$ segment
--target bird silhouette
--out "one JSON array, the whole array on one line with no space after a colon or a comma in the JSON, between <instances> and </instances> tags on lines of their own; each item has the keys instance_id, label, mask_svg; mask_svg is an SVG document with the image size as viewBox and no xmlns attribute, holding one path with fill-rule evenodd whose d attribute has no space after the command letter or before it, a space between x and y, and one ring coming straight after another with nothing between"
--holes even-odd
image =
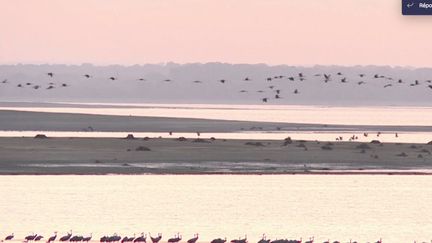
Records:
<instances>
[{"instance_id":1,"label":"bird silhouette","mask_svg":"<svg viewBox=\"0 0 432 243\"><path fill-rule=\"evenodd\" d=\"M47 243L49 243L55 241L55 240L57 237L57 232L54 232L54 235L50 237L47 241Z\"/></svg>"},{"instance_id":2,"label":"bird silhouette","mask_svg":"<svg viewBox=\"0 0 432 243\"><path fill-rule=\"evenodd\" d=\"M142 233L141 232L141 236L138 237L133 240L133 242L138 243L143 242L145 243L146 241L146 234Z\"/></svg>"},{"instance_id":3,"label":"bird silhouette","mask_svg":"<svg viewBox=\"0 0 432 243\"><path fill-rule=\"evenodd\" d=\"M45 238L41 235L39 235L35 237L34 240L35 241L39 241L43 238Z\"/></svg>"},{"instance_id":4,"label":"bird silhouette","mask_svg":"<svg viewBox=\"0 0 432 243\"><path fill-rule=\"evenodd\" d=\"M200 234L196 233L193 238L192 238L188 240L187 239L187 243L196 243L199 237L199 235Z\"/></svg>"},{"instance_id":5,"label":"bird silhouette","mask_svg":"<svg viewBox=\"0 0 432 243\"><path fill-rule=\"evenodd\" d=\"M52 72L48 72L47 75L52 78L54 75Z\"/></svg>"},{"instance_id":6,"label":"bird silhouette","mask_svg":"<svg viewBox=\"0 0 432 243\"><path fill-rule=\"evenodd\" d=\"M177 235L172 238L168 239L168 242L171 243L175 243L180 242L182 238L180 234L178 233Z\"/></svg>"},{"instance_id":7,"label":"bird silhouette","mask_svg":"<svg viewBox=\"0 0 432 243\"><path fill-rule=\"evenodd\" d=\"M111 81L117 80L117 78L112 76L108 79L113 80Z\"/></svg>"},{"instance_id":8,"label":"bird silhouette","mask_svg":"<svg viewBox=\"0 0 432 243\"><path fill-rule=\"evenodd\" d=\"M150 232L149 234L152 241L152 243L158 243L162 238L162 234L160 233L159 232L157 237L151 237Z\"/></svg>"},{"instance_id":9,"label":"bird silhouette","mask_svg":"<svg viewBox=\"0 0 432 243\"><path fill-rule=\"evenodd\" d=\"M14 237L14 233L11 234L5 237L5 240L12 240Z\"/></svg>"},{"instance_id":10,"label":"bird silhouette","mask_svg":"<svg viewBox=\"0 0 432 243\"><path fill-rule=\"evenodd\" d=\"M262 98L262 102L267 103L268 102L268 98Z\"/></svg>"},{"instance_id":11,"label":"bird silhouette","mask_svg":"<svg viewBox=\"0 0 432 243\"><path fill-rule=\"evenodd\" d=\"M83 76L87 78L91 78L92 76L88 74L84 74Z\"/></svg>"},{"instance_id":12,"label":"bird silhouette","mask_svg":"<svg viewBox=\"0 0 432 243\"><path fill-rule=\"evenodd\" d=\"M72 236L72 229L71 231L67 233L68 234L64 236L59 239L61 242L66 241L68 241Z\"/></svg>"},{"instance_id":13,"label":"bird silhouette","mask_svg":"<svg viewBox=\"0 0 432 243\"><path fill-rule=\"evenodd\" d=\"M84 237L83 237L81 241L85 242L89 242L92 238L92 233L90 233L90 236Z\"/></svg>"},{"instance_id":14,"label":"bird silhouette","mask_svg":"<svg viewBox=\"0 0 432 243\"><path fill-rule=\"evenodd\" d=\"M256 243L270 243L270 239L267 239L265 234L263 234L262 238Z\"/></svg>"},{"instance_id":15,"label":"bird silhouette","mask_svg":"<svg viewBox=\"0 0 432 243\"><path fill-rule=\"evenodd\" d=\"M25 237L25 240L28 241L33 241L37 236L37 234L31 234L33 235L29 235Z\"/></svg>"},{"instance_id":16,"label":"bird silhouette","mask_svg":"<svg viewBox=\"0 0 432 243\"><path fill-rule=\"evenodd\" d=\"M227 239L225 238L226 239L219 238L215 238L217 239L214 239L210 242L213 243L225 243Z\"/></svg>"}]
</instances>

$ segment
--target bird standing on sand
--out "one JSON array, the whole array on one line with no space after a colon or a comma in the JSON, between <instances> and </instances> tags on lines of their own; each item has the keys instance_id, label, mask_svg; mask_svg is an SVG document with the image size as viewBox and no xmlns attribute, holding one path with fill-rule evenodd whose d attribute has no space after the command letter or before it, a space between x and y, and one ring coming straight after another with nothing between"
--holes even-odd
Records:
<instances>
[{"instance_id":1,"label":"bird standing on sand","mask_svg":"<svg viewBox=\"0 0 432 243\"><path fill-rule=\"evenodd\" d=\"M219 238L215 239L212 240L211 243L225 243L227 239L226 240L226 236L224 239Z\"/></svg>"},{"instance_id":2,"label":"bird standing on sand","mask_svg":"<svg viewBox=\"0 0 432 243\"><path fill-rule=\"evenodd\" d=\"M59 240L63 242L64 241L68 241L72 236L72 230L68 233L66 233L68 234L64 236L59 239Z\"/></svg>"},{"instance_id":3,"label":"bird standing on sand","mask_svg":"<svg viewBox=\"0 0 432 243\"><path fill-rule=\"evenodd\" d=\"M189 243L196 243L199 237L199 235L200 234L196 233L193 238L190 239L186 242Z\"/></svg>"},{"instance_id":4,"label":"bird standing on sand","mask_svg":"<svg viewBox=\"0 0 432 243\"><path fill-rule=\"evenodd\" d=\"M178 232L177 235L172 238L168 239L168 243L176 243L181 241L182 237Z\"/></svg>"},{"instance_id":5,"label":"bird standing on sand","mask_svg":"<svg viewBox=\"0 0 432 243\"><path fill-rule=\"evenodd\" d=\"M5 240L12 240L14 237L14 233L11 234L5 237Z\"/></svg>"},{"instance_id":6,"label":"bird standing on sand","mask_svg":"<svg viewBox=\"0 0 432 243\"><path fill-rule=\"evenodd\" d=\"M39 241L43 238L45 238L41 235L37 235L39 236L35 237L34 241Z\"/></svg>"},{"instance_id":7,"label":"bird standing on sand","mask_svg":"<svg viewBox=\"0 0 432 243\"><path fill-rule=\"evenodd\" d=\"M266 239L266 235L264 233L262 237L257 243L270 243L270 239Z\"/></svg>"},{"instance_id":8,"label":"bird standing on sand","mask_svg":"<svg viewBox=\"0 0 432 243\"><path fill-rule=\"evenodd\" d=\"M52 78L54 75L52 72L48 72L47 75Z\"/></svg>"},{"instance_id":9,"label":"bird standing on sand","mask_svg":"<svg viewBox=\"0 0 432 243\"><path fill-rule=\"evenodd\" d=\"M47 242L48 243L55 241L55 240L57 237L57 232L54 232L54 235L49 238Z\"/></svg>"},{"instance_id":10,"label":"bird standing on sand","mask_svg":"<svg viewBox=\"0 0 432 243\"><path fill-rule=\"evenodd\" d=\"M149 234L150 238L152 241L152 243L158 243L162 238L162 234L160 233L159 232L157 237L151 237L150 232Z\"/></svg>"},{"instance_id":11,"label":"bird standing on sand","mask_svg":"<svg viewBox=\"0 0 432 243\"><path fill-rule=\"evenodd\" d=\"M37 234L31 234L33 235L29 235L25 237L25 240L28 241L33 241L37 236Z\"/></svg>"},{"instance_id":12,"label":"bird standing on sand","mask_svg":"<svg viewBox=\"0 0 432 243\"><path fill-rule=\"evenodd\" d=\"M81 241L84 242L89 242L90 241L92 237L92 233L89 234L91 235L87 237L83 237Z\"/></svg>"}]
</instances>

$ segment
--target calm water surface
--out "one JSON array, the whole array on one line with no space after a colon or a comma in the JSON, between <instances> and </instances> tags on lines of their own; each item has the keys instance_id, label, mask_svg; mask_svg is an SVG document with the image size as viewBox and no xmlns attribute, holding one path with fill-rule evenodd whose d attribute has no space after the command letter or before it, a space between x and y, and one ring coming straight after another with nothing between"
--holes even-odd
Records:
<instances>
[{"instance_id":1,"label":"calm water surface","mask_svg":"<svg viewBox=\"0 0 432 243\"><path fill-rule=\"evenodd\" d=\"M2 220L0 230L1 237L12 232L19 238L32 232L36 232L47 236L58 230L61 235L68 230L73 229L75 233L87 235L92 232L95 237L116 232L122 235L143 232L164 233L164 240L180 231L185 240L198 231L203 242L218 237L236 238L247 234L250 242L256 242L264 231L271 238L296 238L314 236L318 243L326 240L347 242L351 239L363 242L374 241L382 237L385 242L400 243L428 241L432 238L432 176L317 176L259 176L255 175L241 176L228 175L224 176L208 175L194 176L184 175L113 176L0 176L0 214Z\"/></svg>"},{"instance_id":2,"label":"calm water surface","mask_svg":"<svg viewBox=\"0 0 432 243\"><path fill-rule=\"evenodd\" d=\"M95 107L0 107L1 110L16 110L27 111L50 112L76 113L87 114L148 116L161 117L188 118L216 119L229 120L252 121L297 123L355 125L431 125L432 117L432 107L331 107L309 106L271 105L188 105L166 104L155 105L153 104L137 104L132 106L129 104L110 104L110 106L93 108Z\"/></svg>"}]
</instances>

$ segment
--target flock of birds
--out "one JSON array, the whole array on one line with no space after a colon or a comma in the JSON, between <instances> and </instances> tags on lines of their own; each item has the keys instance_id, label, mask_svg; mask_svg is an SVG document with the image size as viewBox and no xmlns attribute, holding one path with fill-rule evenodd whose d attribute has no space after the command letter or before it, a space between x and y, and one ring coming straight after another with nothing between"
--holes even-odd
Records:
<instances>
[{"instance_id":1,"label":"flock of birds","mask_svg":"<svg viewBox=\"0 0 432 243\"><path fill-rule=\"evenodd\" d=\"M273 99L282 99L282 89L278 88L276 84L271 82L276 80L299 81L305 81L308 79L307 75L300 71L298 74L293 76L275 75L267 77L264 81L269 82L267 87L273 94L261 98L262 102L266 103ZM322 79L322 82L327 83L332 81L341 83L342 84L352 82L354 82L358 85L363 85L367 83L366 78L368 78L366 74L358 74L357 80L353 79L352 81L348 79L348 77L341 72L334 73L336 74L324 73L313 74L313 76ZM376 74L369 77L370 79L384 80L383 88L389 88L393 86L404 84L406 82L399 78L395 78L386 76L384 75ZM62 87L69 87L70 85L66 83L57 84L56 82L50 82L46 87L42 87L42 85L29 82L25 83L20 83L16 84L16 87L21 88L30 87L34 89L44 89L50 90L59 86ZM432 80L419 81L418 79L408 83L409 87L419 86L426 83L426 87L432 90ZM82 77L89 80L95 76L88 74L83 74ZM55 75L52 71L45 74L51 79L54 79ZM215 80L222 84L226 84L230 80L224 79ZM120 78L113 76L108 76L107 80L115 81ZM242 81L246 82L253 81L251 77L245 77ZM301 90L297 89L293 89L292 94L299 94ZM5 78L0 84L6 84L11 83ZM196 80L192 83L200 84L205 81ZM146 81L146 78L137 78L136 81ZM242 89L239 93L246 93L250 91ZM172 79L164 79L163 82L172 82ZM263 90L257 90L258 93L267 93Z\"/></svg>"},{"instance_id":2,"label":"flock of birds","mask_svg":"<svg viewBox=\"0 0 432 243\"><path fill-rule=\"evenodd\" d=\"M109 236L102 236L99 240L99 242L104 243L147 243L147 234L141 232L140 236L134 236L136 235L130 237L126 236L122 237L116 234ZM92 240L92 234L86 237L78 235L73 235L71 230L65 235L59 238L58 239L59 242L73 242L71 243L85 242L87 243ZM298 240L280 239L272 240L268 239L264 233L262 237L257 243L302 243L302 237ZM40 242L45 238L41 235L35 234L34 233L29 235L24 238L24 242ZM166 243L178 243L182 240L182 236L178 233L173 237L168 239ZM162 234L158 232L158 235L153 238L149 232L149 237L152 243L159 243L162 238ZM231 240L230 243L248 243L246 234L245 237ZM191 238L186 241L188 243L196 243L200 237L198 233ZM220 238L213 239L210 243L226 243L227 241L226 236L224 239ZM57 240L57 231L53 233L55 234L46 240L47 243L53 242ZM1 241L10 241L14 239L14 235L13 233L3 238L5 239ZM307 240L303 243L314 243L314 237L312 237ZM340 241L333 241L327 240L322 243L340 243ZM382 239L379 240L374 243L382 243ZM358 242L350 240L349 243L356 243Z\"/></svg>"}]
</instances>

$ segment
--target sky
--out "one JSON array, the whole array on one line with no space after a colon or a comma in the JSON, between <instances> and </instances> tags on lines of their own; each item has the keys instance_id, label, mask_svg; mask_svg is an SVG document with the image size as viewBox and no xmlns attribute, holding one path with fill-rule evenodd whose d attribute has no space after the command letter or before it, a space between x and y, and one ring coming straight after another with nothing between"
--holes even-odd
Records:
<instances>
[{"instance_id":1,"label":"sky","mask_svg":"<svg viewBox=\"0 0 432 243\"><path fill-rule=\"evenodd\" d=\"M432 67L432 16L401 16L401 0L131 0L0 0L0 64L31 63L61 63L72 64L91 63L100 65L113 64L138 64L172 62L183 63L208 62L287 64L292 65L378 65Z\"/></svg>"}]
</instances>

